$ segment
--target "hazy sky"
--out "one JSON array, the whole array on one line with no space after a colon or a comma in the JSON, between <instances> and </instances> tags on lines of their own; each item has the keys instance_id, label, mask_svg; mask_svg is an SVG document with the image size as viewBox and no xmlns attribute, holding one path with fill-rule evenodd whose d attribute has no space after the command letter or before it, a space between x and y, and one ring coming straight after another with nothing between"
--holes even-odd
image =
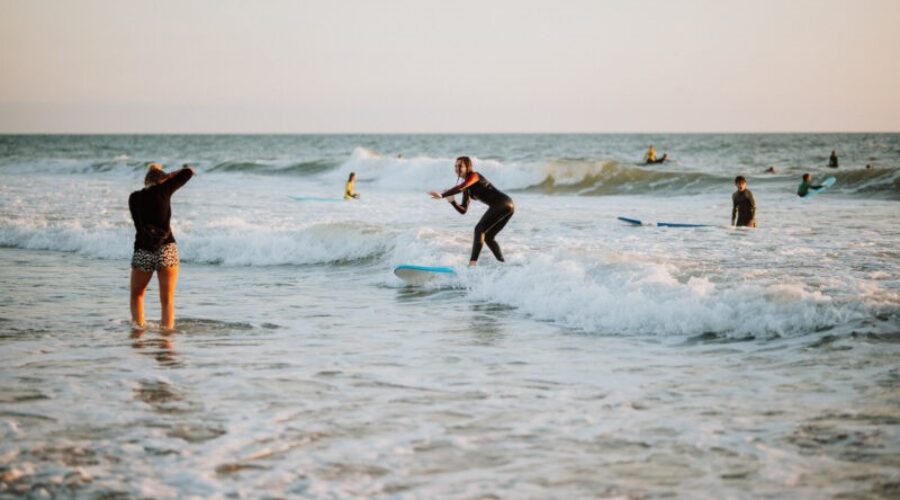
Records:
<instances>
[{"instance_id":1,"label":"hazy sky","mask_svg":"<svg viewBox=\"0 0 900 500\"><path fill-rule=\"evenodd\" d=\"M503 132L900 131L900 0L606 1L378 0L275 1L179 0L175 1L63 0L0 0L0 132L297 132Z\"/></svg>"}]
</instances>

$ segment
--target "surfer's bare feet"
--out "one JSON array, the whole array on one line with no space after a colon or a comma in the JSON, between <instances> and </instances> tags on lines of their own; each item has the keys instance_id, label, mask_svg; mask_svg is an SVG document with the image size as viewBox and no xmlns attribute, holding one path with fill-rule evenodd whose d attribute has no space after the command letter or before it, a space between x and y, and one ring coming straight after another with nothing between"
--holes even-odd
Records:
<instances>
[{"instance_id":1,"label":"surfer's bare feet","mask_svg":"<svg viewBox=\"0 0 900 500\"><path fill-rule=\"evenodd\" d=\"M473 268L471 267L476 267L477 263L477 261L473 261L475 260L469 262L468 267Z\"/></svg>"}]
</instances>

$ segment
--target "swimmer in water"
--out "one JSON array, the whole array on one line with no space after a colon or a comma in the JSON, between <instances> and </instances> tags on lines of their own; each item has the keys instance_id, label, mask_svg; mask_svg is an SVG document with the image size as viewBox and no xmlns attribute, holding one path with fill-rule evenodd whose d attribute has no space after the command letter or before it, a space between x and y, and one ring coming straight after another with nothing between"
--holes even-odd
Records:
<instances>
[{"instance_id":1,"label":"swimmer in water","mask_svg":"<svg viewBox=\"0 0 900 500\"><path fill-rule=\"evenodd\" d=\"M644 161L645 159L645 163L655 163L656 161L656 151L653 145L651 144L648 149L648 150L645 154Z\"/></svg>"},{"instance_id":2,"label":"swimmer in water","mask_svg":"<svg viewBox=\"0 0 900 500\"><path fill-rule=\"evenodd\" d=\"M732 194L733 203L732 218L731 217L732 225L740 227L757 227L756 216L756 206L755 199L752 192L747 187L747 180L742 176L737 176L734 181L737 191Z\"/></svg>"},{"instance_id":3,"label":"swimmer in water","mask_svg":"<svg viewBox=\"0 0 900 500\"><path fill-rule=\"evenodd\" d=\"M515 207L511 198L494 187L485 177L474 170L471 159L465 155L456 159L455 168L458 177L462 182L442 193L435 191L429 193L433 199L448 198L451 205L461 214L466 213L472 199L480 200L488 205L488 209L475 227L474 237L469 266L474 267L477 263L482 247L486 244L498 261L505 262L500 247L494 238L504 228L515 211ZM454 196L462 193L462 203L457 203Z\"/></svg>"},{"instance_id":4,"label":"swimmer in water","mask_svg":"<svg viewBox=\"0 0 900 500\"><path fill-rule=\"evenodd\" d=\"M360 195L354 191L354 185L356 177L355 172L351 172L346 183L345 188L344 200L354 199L358 199Z\"/></svg>"}]
</instances>

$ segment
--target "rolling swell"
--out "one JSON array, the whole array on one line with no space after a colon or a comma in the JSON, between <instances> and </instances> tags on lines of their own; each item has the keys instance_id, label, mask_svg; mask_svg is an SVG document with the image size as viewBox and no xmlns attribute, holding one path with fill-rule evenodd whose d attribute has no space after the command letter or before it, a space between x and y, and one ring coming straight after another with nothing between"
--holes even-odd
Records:
<instances>
[{"instance_id":1,"label":"rolling swell","mask_svg":"<svg viewBox=\"0 0 900 500\"><path fill-rule=\"evenodd\" d=\"M840 190L869 195L874 194L881 194L886 195L890 198L900 200L900 167L879 167L878 168L850 170L837 172L833 175L838 179L836 185Z\"/></svg>"},{"instance_id":2,"label":"rolling swell","mask_svg":"<svg viewBox=\"0 0 900 500\"><path fill-rule=\"evenodd\" d=\"M572 165L548 167L548 173L542 182L536 185L530 186L522 191L546 194L574 194L588 196L595 196L625 194L637 194L662 191L674 194L684 194L730 183L731 178L696 172L677 172L654 170L639 167L623 166L615 162L607 162L596 166L586 165L574 171L581 170L581 174L573 177L573 169Z\"/></svg>"},{"instance_id":3,"label":"rolling swell","mask_svg":"<svg viewBox=\"0 0 900 500\"><path fill-rule=\"evenodd\" d=\"M232 173L246 173L266 175L282 175L305 176L316 175L337 168L341 163L325 160L315 160L284 165L261 162L228 161L217 164L207 170L207 172Z\"/></svg>"}]
</instances>

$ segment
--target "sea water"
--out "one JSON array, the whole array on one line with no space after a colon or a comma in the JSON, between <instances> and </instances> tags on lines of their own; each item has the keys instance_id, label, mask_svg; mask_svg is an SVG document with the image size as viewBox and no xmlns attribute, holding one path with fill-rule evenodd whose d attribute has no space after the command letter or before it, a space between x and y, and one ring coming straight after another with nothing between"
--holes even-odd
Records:
<instances>
[{"instance_id":1,"label":"sea water","mask_svg":"<svg viewBox=\"0 0 900 500\"><path fill-rule=\"evenodd\" d=\"M900 481L900 135L774 135L9 136L0 136L0 495L64 496L555 497L583 496L804 497L842 496L895 497ZM159 304L155 279L146 296L150 331L133 335L128 320L128 278L134 231L126 203L151 161L196 167L197 175L172 197L173 227L182 258L175 335L158 333ZM498 238L508 261L500 265L485 248L477 268L466 268L475 224L485 208L475 201L466 217L425 193L454 186L453 159L464 154L474 157L476 169L516 201L516 213ZM734 176L746 175L757 202L757 230L729 228ZM457 275L409 288L390 272L398 264L455 266ZM838 178L835 187L809 200L794 195L803 172ZM359 200L340 202L295 201L289 196L340 197L349 172L357 172ZM694 229L630 226L617 217L710 225ZM673 161L648 167L639 161L650 142ZM838 150L841 168L826 168L831 149Z\"/></svg>"}]
</instances>

